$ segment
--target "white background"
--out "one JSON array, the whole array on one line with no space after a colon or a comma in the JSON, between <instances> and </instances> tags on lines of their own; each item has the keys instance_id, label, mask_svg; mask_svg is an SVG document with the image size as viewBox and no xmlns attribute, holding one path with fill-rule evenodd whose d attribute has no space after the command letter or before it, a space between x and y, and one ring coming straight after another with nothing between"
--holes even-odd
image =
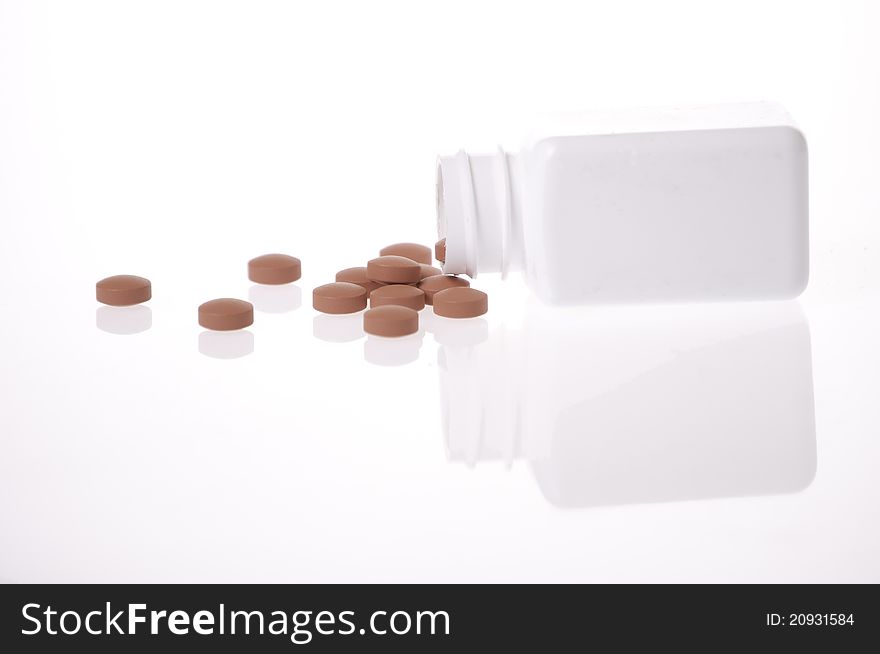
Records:
<instances>
[{"instance_id":1,"label":"white background","mask_svg":"<svg viewBox=\"0 0 880 654\"><path fill-rule=\"evenodd\" d=\"M4 2L0 11L0 580L18 581L880 581L880 185L877 178L880 143L880 12L868 2L399 2ZM560 506L538 485L531 444L498 457L481 454L480 432L465 436L467 457L441 425L438 340L467 354L471 343L521 323L524 292L515 281L476 280L493 298L485 323L449 330L446 325L398 347L361 339L332 344L310 305L310 289L396 240L434 241L434 158L462 147L478 151L521 129L532 111L773 99L789 109L808 136L811 171L811 283L794 312L811 337L785 361L800 391L816 400L799 404L798 420L816 427L794 434L808 454L800 464L775 451L779 488L772 492L773 470L755 479L755 459L706 462L712 448L668 449L663 430L636 421L632 441L658 454L637 470L624 461L611 484L638 490L626 501L597 492L592 501ZM765 374L760 364L726 388L742 394L745 451L723 415L709 442L746 455L779 437L760 399L745 392ZM216 296L249 296L261 307L298 308L282 313L260 312L248 335L212 342L196 324L196 306ZM148 312L96 314L94 281L122 272L151 278L155 295ZM304 277L295 288L262 295L244 277L247 259L276 250L303 259ZM610 328L583 346L629 352L632 370L652 368L635 345L653 337L656 313L642 310L631 331ZM676 352L740 333L736 318L701 335L678 316L657 343ZM573 458L565 464L578 485L606 462ZM713 417L712 401L695 404L693 425L705 426ZM251 345L254 353L228 361L205 355ZM105 329L146 320L151 328L128 336ZM397 367L384 364L420 345L417 360ZM633 392L627 406L637 416L652 399ZM617 384L613 360L591 381ZM539 402L536 439L553 418ZM504 431L503 417L482 425L484 436ZM728 492L716 493L707 477L731 479ZM663 493L671 476L682 481L675 498ZM589 427L578 438L606 437Z\"/></svg>"}]
</instances>

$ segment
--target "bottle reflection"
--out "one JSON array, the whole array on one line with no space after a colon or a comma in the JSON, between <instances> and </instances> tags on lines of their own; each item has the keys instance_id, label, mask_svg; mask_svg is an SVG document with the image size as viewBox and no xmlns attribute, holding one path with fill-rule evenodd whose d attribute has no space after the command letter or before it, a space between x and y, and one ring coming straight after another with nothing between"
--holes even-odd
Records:
<instances>
[{"instance_id":1,"label":"bottle reflection","mask_svg":"<svg viewBox=\"0 0 880 654\"><path fill-rule=\"evenodd\" d=\"M527 458L544 497L562 508L795 492L810 485L816 470L816 451L809 328L796 302L773 303L632 308L574 309L531 306L520 330L497 329L481 345L440 347L442 410L449 457L473 465L482 461Z\"/></svg>"}]
</instances>

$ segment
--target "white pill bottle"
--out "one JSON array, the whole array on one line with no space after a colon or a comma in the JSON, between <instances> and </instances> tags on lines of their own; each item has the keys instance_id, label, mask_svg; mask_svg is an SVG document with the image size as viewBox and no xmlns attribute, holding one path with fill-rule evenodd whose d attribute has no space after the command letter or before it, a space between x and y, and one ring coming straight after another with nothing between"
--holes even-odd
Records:
<instances>
[{"instance_id":1,"label":"white pill bottle","mask_svg":"<svg viewBox=\"0 0 880 654\"><path fill-rule=\"evenodd\" d=\"M555 116L536 129L520 151L473 155L464 152L439 158L437 188L438 232L446 241L445 273L521 272L538 297L551 304L782 299L798 296L807 284L809 265L808 210L808 162L806 140L786 111L770 102L597 112Z\"/></svg>"}]
</instances>

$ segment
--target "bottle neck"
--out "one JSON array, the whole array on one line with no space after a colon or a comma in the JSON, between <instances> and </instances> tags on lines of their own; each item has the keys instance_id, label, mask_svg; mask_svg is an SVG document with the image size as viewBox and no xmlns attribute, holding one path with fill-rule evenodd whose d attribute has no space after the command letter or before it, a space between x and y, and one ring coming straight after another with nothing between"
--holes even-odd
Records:
<instances>
[{"instance_id":1,"label":"bottle neck","mask_svg":"<svg viewBox=\"0 0 880 654\"><path fill-rule=\"evenodd\" d=\"M500 150L493 154L470 155L463 151L451 156L441 156L438 163L437 192L438 230L440 237L446 239L446 260L443 267L445 273L464 274L474 277L480 272L496 272L505 273L523 268L523 249L518 157Z\"/></svg>"}]
</instances>

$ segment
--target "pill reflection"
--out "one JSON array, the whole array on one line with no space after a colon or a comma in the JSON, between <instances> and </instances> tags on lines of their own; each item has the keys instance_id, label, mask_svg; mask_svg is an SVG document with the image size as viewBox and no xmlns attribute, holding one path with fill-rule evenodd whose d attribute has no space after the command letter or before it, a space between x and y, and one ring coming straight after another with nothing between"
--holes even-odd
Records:
<instances>
[{"instance_id":1,"label":"pill reflection","mask_svg":"<svg viewBox=\"0 0 880 654\"><path fill-rule=\"evenodd\" d=\"M482 318L456 319L439 316L426 309L421 316L421 322L429 332L433 334L435 339L440 345L459 346L470 346L477 345L487 340L489 336L488 322Z\"/></svg>"},{"instance_id":2,"label":"pill reflection","mask_svg":"<svg viewBox=\"0 0 880 654\"><path fill-rule=\"evenodd\" d=\"M302 293L300 287L294 284L270 285L255 284L250 287L248 295L249 300L258 311L269 313L285 313L298 309L302 302Z\"/></svg>"},{"instance_id":3,"label":"pill reflection","mask_svg":"<svg viewBox=\"0 0 880 654\"><path fill-rule=\"evenodd\" d=\"M96 324L99 329L108 333L120 335L129 335L139 333L150 329L152 325L152 312L149 307L142 305L123 307L103 306L96 309Z\"/></svg>"},{"instance_id":4,"label":"pill reflection","mask_svg":"<svg viewBox=\"0 0 880 654\"><path fill-rule=\"evenodd\" d=\"M377 365L386 366L399 366L414 362L418 359L423 339L423 331L401 337L389 338L378 336L368 335L364 345L364 357L367 362Z\"/></svg>"},{"instance_id":5,"label":"pill reflection","mask_svg":"<svg viewBox=\"0 0 880 654\"><path fill-rule=\"evenodd\" d=\"M363 311L351 314L321 314L314 317L313 322L313 335L317 338L328 342L339 343L355 341L364 336L363 327Z\"/></svg>"},{"instance_id":6,"label":"pill reflection","mask_svg":"<svg viewBox=\"0 0 880 654\"><path fill-rule=\"evenodd\" d=\"M223 332L206 330L199 334L198 342L199 352L212 358L221 359L233 359L242 357L252 354L254 350L254 336L252 332L245 330Z\"/></svg>"}]
</instances>

